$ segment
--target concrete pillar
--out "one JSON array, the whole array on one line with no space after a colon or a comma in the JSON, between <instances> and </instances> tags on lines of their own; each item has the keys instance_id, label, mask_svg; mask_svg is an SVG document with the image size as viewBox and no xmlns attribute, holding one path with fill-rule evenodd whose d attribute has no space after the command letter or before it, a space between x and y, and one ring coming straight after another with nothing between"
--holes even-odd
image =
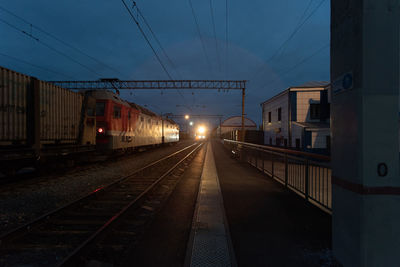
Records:
<instances>
[{"instance_id":1,"label":"concrete pillar","mask_svg":"<svg viewBox=\"0 0 400 267\"><path fill-rule=\"evenodd\" d=\"M332 92L332 159L333 207L333 253L344 266L400 266L400 188L399 165L399 62L399 41L400 0L331 0L331 70Z\"/></svg>"}]
</instances>

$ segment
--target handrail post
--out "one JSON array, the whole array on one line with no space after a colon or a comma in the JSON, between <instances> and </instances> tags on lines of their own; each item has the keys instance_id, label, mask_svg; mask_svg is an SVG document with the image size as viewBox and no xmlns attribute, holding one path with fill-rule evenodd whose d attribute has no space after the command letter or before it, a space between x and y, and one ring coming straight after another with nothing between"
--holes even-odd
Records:
<instances>
[{"instance_id":1,"label":"handrail post","mask_svg":"<svg viewBox=\"0 0 400 267\"><path fill-rule=\"evenodd\" d=\"M255 166L257 170L258 168L258 158L259 152L260 151L256 150L255 157Z\"/></svg>"},{"instance_id":2,"label":"handrail post","mask_svg":"<svg viewBox=\"0 0 400 267\"><path fill-rule=\"evenodd\" d=\"M309 194L309 161L310 160L306 159L305 164L305 198L308 202Z\"/></svg>"},{"instance_id":3,"label":"handrail post","mask_svg":"<svg viewBox=\"0 0 400 267\"><path fill-rule=\"evenodd\" d=\"M274 178L274 156L272 152L271 154L271 170L272 178Z\"/></svg>"},{"instance_id":4,"label":"handrail post","mask_svg":"<svg viewBox=\"0 0 400 267\"><path fill-rule=\"evenodd\" d=\"M265 168L264 164L265 166L265 161L264 152L262 152L264 151L260 152L262 156L261 155L262 163L262 171L264 175L265 172Z\"/></svg>"},{"instance_id":5,"label":"handrail post","mask_svg":"<svg viewBox=\"0 0 400 267\"><path fill-rule=\"evenodd\" d=\"M284 156L285 162L285 185L287 188L288 184L288 157L286 152L285 154L285 158Z\"/></svg>"}]
</instances>

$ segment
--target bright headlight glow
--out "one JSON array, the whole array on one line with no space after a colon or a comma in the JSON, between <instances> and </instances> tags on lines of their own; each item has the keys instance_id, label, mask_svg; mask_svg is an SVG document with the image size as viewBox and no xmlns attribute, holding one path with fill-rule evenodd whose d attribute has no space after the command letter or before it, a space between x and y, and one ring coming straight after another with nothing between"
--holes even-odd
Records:
<instances>
[{"instance_id":1,"label":"bright headlight glow","mask_svg":"<svg viewBox=\"0 0 400 267\"><path fill-rule=\"evenodd\" d=\"M206 130L204 126L200 126L198 129L198 133L202 134L205 133L205 129Z\"/></svg>"}]
</instances>

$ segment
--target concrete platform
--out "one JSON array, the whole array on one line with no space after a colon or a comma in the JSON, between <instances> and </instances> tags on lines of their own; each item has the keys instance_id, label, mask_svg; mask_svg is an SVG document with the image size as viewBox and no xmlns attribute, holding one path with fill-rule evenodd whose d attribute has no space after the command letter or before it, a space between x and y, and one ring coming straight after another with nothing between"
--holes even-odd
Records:
<instances>
[{"instance_id":1,"label":"concrete platform","mask_svg":"<svg viewBox=\"0 0 400 267\"><path fill-rule=\"evenodd\" d=\"M231 158L229 153L219 141L211 141L195 160L175 189L168 201L148 228L142 240L129 254L125 266L236 266L307 266L337 266L331 254L331 217L266 175L247 164Z\"/></svg>"},{"instance_id":2,"label":"concrete platform","mask_svg":"<svg viewBox=\"0 0 400 267\"><path fill-rule=\"evenodd\" d=\"M223 146L220 141L213 141L212 144L216 166L224 202L225 210L238 266L329 266L336 265L331 253L331 216L323 212L277 182L248 164L231 158L229 152Z\"/></svg>"}]
</instances>

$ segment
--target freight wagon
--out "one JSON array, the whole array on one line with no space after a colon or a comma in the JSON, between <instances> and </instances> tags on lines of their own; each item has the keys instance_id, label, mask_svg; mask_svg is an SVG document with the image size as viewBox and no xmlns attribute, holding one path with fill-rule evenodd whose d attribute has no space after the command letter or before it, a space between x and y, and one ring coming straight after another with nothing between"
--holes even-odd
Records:
<instances>
[{"instance_id":1,"label":"freight wagon","mask_svg":"<svg viewBox=\"0 0 400 267\"><path fill-rule=\"evenodd\" d=\"M0 167L3 172L31 164L40 159L59 156L67 156L71 154L94 151L95 147L96 128L95 123L95 99L86 94L74 92L14 71L0 67Z\"/></svg>"},{"instance_id":2,"label":"freight wagon","mask_svg":"<svg viewBox=\"0 0 400 267\"><path fill-rule=\"evenodd\" d=\"M148 110L136 104L125 101L113 92L104 90L81 92L75 92L2 67L0 67L0 173L12 172L19 168L51 160L86 158L92 153L103 154L116 151L125 151L144 146L152 146L164 143L171 143L179 141L179 126L172 120L163 118Z\"/></svg>"}]
</instances>

